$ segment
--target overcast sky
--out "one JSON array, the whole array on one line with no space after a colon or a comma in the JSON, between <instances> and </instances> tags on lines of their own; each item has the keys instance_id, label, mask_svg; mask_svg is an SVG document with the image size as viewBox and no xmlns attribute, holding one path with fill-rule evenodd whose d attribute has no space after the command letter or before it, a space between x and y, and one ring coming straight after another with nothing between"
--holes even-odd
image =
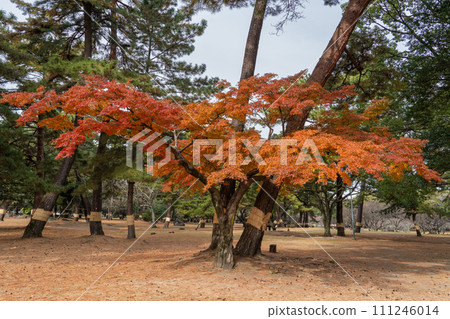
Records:
<instances>
[{"instance_id":1,"label":"overcast sky","mask_svg":"<svg viewBox=\"0 0 450 319\"><path fill-rule=\"evenodd\" d=\"M301 70L314 67L317 60L326 46L341 16L341 10L339 6L329 7L323 5L323 0L310 0L305 3L303 14L304 18L286 25L283 33L276 35L274 25L277 21L277 17L269 17L264 21L256 68L256 73L262 74L267 73L274 73L282 76L295 74ZM199 37L196 43L196 48L193 54L184 59L190 62L207 64L206 74L210 76L217 76L234 84L239 80L247 34L252 13L252 8L244 8L231 10L227 9L215 14L203 12L196 15L193 21L207 20L208 26L203 36ZM14 13L20 18L20 11L8 0L1 0L3 10Z\"/></svg>"}]
</instances>

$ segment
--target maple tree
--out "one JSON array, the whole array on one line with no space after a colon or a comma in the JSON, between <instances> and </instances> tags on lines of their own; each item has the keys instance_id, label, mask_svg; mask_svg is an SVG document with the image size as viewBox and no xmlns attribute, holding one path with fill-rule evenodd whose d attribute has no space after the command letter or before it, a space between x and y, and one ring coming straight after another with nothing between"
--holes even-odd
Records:
<instances>
[{"instance_id":1,"label":"maple tree","mask_svg":"<svg viewBox=\"0 0 450 319\"><path fill-rule=\"evenodd\" d=\"M78 147L90 137L101 134L116 135L128 138L146 128L172 137L168 145L174 158L161 166L157 158L164 158L166 150L161 147L154 152L156 160L152 168L157 176L166 176L166 190L176 187L190 187L194 190L208 191L211 196L219 226L215 265L221 268L233 268L232 229L239 202L253 182L272 179L275 185L302 185L311 181L325 185L330 181L335 181L339 173L345 184L351 184L351 177L363 172L380 179L385 175L400 179L404 171L412 170L427 179L439 179L438 174L427 168L421 157L421 150L426 142L410 138L395 138L384 128L375 125L380 114L386 110L388 103L384 100L373 101L362 114L358 114L349 103L342 103L353 96L351 88L347 87L330 93L319 85L297 84L286 92L286 86L299 76L279 79L272 73L242 81L237 89L224 82L219 83L223 90L215 95L215 100L187 104L182 108L170 101L158 100L126 83L105 80L99 77L86 77L85 85L77 85L62 94L40 89L33 93L13 93L4 95L3 102L18 106L27 107L18 123L22 124L37 119L40 113L58 109L58 115L38 122L50 129L63 131L55 141L55 145L61 148L58 157L71 157ZM279 139L269 138L270 143L263 143L256 154L251 148L262 140L261 132L254 128L244 131L236 130L232 124L233 119L246 118L248 122L269 128L279 124L284 131L291 115L301 113L306 109L314 109L316 115L305 129L293 132ZM201 149L202 154L214 155L218 151L215 145L199 146L196 141L201 140L223 139L223 158L198 156L195 149ZM311 139L325 162L317 162L314 157L304 153L303 143ZM232 181L238 185L233 193L225 186ZM71 121L75 116L79 117L77 127ZM280 145L285 142L290 146L285 149ZM334 107L338 102L343 106L338 108ZM262 222L259 227L266 228ZM182 132L184 138L178 138Z\"/></svg>"}]
</instances>

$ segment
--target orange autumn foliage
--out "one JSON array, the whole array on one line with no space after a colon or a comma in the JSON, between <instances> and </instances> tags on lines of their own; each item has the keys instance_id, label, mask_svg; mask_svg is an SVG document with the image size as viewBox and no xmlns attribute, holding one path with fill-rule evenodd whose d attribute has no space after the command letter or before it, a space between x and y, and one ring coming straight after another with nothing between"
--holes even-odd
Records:
<instances>
[{"instance_id":1,"label":"orange autumn foliage","mask_svg":"<svg viewBox=\"0 0 450 319\"><path fill-rule=\"evenodd\" d=\"M288 185L301 185L314 180L324 184L340 175L346 183L351 183L351 177L364 171L380 179L383 173L400 179L404 171L411 170L429 180L439 178L437 173L427 168L422 157L422 149L427 142L406 137L396 138L389 133L387 128L379 127L379 117L388 107L388 102L384 100L374 101L361 113L356 112L349 101L354 94L351 87L345 87L341 90L330 92L315 84L290 84L298 75L288 78L278 79L272 73L242 81L239 87L233 87L224 82L218 84L224 89L208 101L179 105L167 100L159 100L135 89L128 84L105 80L98 77L86 77L84 85L76 85L66 92L60 94L40 88L37 92L5 94L2 101L15 106L26 108L18 124L36 120L39 114L55 111L59 114L38 123L52 129L63 131L55 142L60 149L59 157L68 156L89 137L103 132L129 138L145 128L177 137L181 133L182 138L172 138L170 145L174 152L179 151L182 156L160 167L155 163L154 170L157 175L168 176L166 187L190 185L194 179L192 172L188 172L182 162L194 163L194 140L199 139L221 139L223 156L214 160L206 159L203 154L216 154L217 148L210 145L201 147L200 165L193 166L194 170L207 179L207 188L232 180L242 181L248 178L248 174L256 170L262 175L275 178L276 183ZM312 106L314 110L305 129L285 136L284 131L288 117L294 114L301 114ZM326 164L317 162L310 152L305 154L302 148L304 141L312 140ZM261 130L273 131L280 127L283 138L276 140L271 135L269 142L262 141ZM232 125L232 119L246 120L246 131L237 131ZM263 161L259 161L250 150L251 146L260 143L258 153ZM270 141L287 141L288 146L283 154L281 148ZM159 148L155 153L156 157L163 157L165 149ZM76 115L79 119L75 127L71 121ZM298 142L294 146L288 139ZM286 158L285 164L280 158Z\"/></svg>"}]
</instances>

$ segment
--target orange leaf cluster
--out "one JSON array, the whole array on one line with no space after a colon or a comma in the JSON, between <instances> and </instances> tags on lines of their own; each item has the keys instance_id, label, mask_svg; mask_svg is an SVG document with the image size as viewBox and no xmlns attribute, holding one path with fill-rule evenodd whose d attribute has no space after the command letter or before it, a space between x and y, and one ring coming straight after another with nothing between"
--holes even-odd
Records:
<instances>
[{"instance_id":1,"label":"orange leaf cluster","mask_svg":"<svg viewBox=\"0 0 450 319\"><path fill-rule=\"evenodd\" d=\"M357 113L346 100L354 94L349 86L331 93L317 85L291 84L299 75L288 78L278 79L272 73L242 81L239 87L233 87L224 82L218 84L224 89L208 101L179 105L167 100L158 100L126 83L119 83L96 77L86 77L84 84L75 86L61 94L39 88L35 93L14 93L4 95L2 101L26 109L19 120L19 124L37 120L38 115L54 111L58 114L38 123L54 130L63 131L56 141L56 145L62 148L59 157L71 155L89 137L103 132L128 138L145 129L170 134L174 132L181 133L182 138L172 140L171 146L180 150L186 160L194 162L194 145L196 139L222 139L223 143L220 148L210 145L201 146L200 165L195 166L196 171L208 178L206 188L232 180L245 180L250 171L258 170L260 174L276 178L276 183L302 185L309 181L325 183L340 174L346 183L351 183L351 177L364 171L380 179L384 173L400 179L405 170L411 170L428 179L439 179L437 173L428 169L423 161L422 152L425 141L408 138L395 139L385 128L377 126L380 115L389 107L386 100L373 101L363 113ZM296 114L306 114L314 107L318 112L307 127L281 139L290 143L284 154L279 145L262 140L261 133L256 128L273 128L284 125L289 117ZM164 175L169 177L166 187L191 184L194 179L177 160L172 160L160 168L155 162L154 170L157 175ZM325 163L317 162L312 150L305 149L303 144L312 141ZM247 131L241 132L234 129L231 122L235 119L246 120ZM213 160L205 158L204 154L215 155L218 150L224 155ZM259 160L249 149L258 145L257 152L264 161ZM160 148L154 154L156 158L164 158L164 149ZM74 126L70 120L76 117L80 119ZM287 139L296 140L294 145Z\"/></svg>"}]
</instances>

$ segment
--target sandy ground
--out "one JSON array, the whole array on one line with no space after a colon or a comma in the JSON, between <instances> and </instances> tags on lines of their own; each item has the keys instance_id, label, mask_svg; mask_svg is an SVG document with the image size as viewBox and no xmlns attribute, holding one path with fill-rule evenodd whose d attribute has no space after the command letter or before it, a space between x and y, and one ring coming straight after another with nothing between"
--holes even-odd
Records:
<instances>
[{"instance_id":1,"label":"sandy ground","mask_svg":"<svg viewBox=\"0 0 450 319\"><path fill-rule=\"evenodd\" d=\"M412 233L384 233L363 231L354 242L348 229L346 238L321 238L322 229L308 229L316 242L299 229L281 230L266 233L263 243L263 256L256 258L239 258L235 270L223 271L212 268L213 254L198 252L207 248L210 240L211 225L195 232L195 225L187 225L184 229L172 226L168 229L163 229L160 223L156 229L151 229L102 276L105 271L134 241L126 239L126 221L103 221L106 236L88 237L88 223L68 221L50 221L44 231L44 238L32 239L20 239L28 220L6 218L0 225L0 300L120 300L370 300L364 289L376 300L450 300L449 278L450 235L428 235L418 238ZM148 227L147 223L138 220L136 224L138 237ZM268 253L269 244L277 244L278 254ZM236 225L235 236L236 241L242 230L242 225ZM340 268L338 263L356 280L358 285ZM335 259L337 264L321 249L317 242Z\"/></svg>"}]
</instances>

